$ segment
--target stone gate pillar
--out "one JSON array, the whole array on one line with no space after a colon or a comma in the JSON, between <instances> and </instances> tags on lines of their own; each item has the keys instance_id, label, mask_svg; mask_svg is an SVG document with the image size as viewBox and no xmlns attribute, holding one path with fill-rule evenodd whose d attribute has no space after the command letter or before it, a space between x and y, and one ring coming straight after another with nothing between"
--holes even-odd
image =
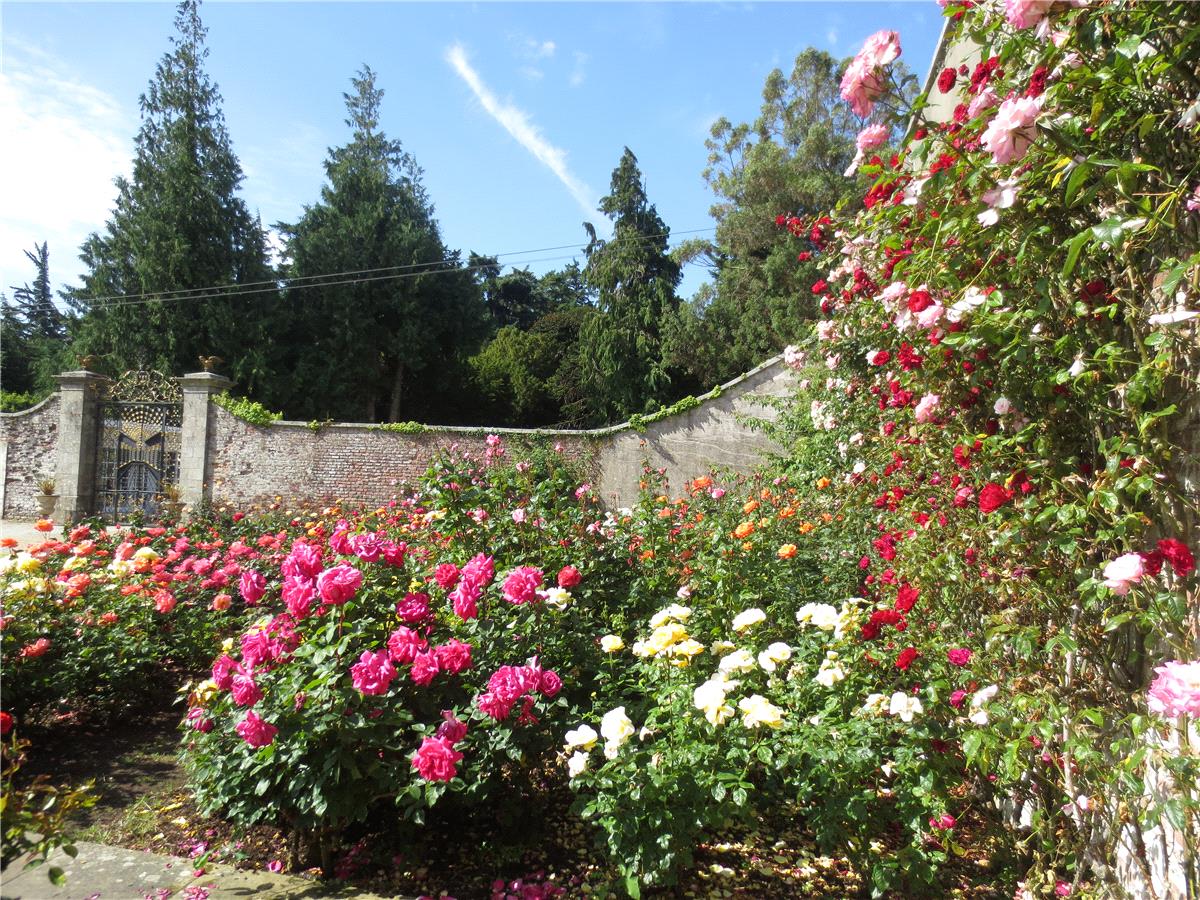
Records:
<instances>
[{"instance_id":1,"label":"stone gate pillar","mask_svg":"<svg viewBox=\"0 0 1200 900\"><path fill-rule=\"evenodd\" d=\"M64 372L54 378L59 383L60 405L60 419L57 440L57 455L55 485L58 497L54 516L60 523L73 524L93 512L96 458L96 444L99 430L98 413L100 387L109 380L104 376L87 370Z\"/></svg>"},{"instance_id":2,"label":"stone gate pillar","mask_svg":"<svg viewBox=\"0 0 1200 900\"><path fill-rule=\"evenodd\" d=\"M185 375L178 380L182 390L182 434L179 479L181 499L189 508L193 508L210 498L210 487L207 482L208 466L208 447L211 423L210 402L212 396L228 389L234 383L229 379L215 373L205 371Z\"/></svg>"}]
</instances>

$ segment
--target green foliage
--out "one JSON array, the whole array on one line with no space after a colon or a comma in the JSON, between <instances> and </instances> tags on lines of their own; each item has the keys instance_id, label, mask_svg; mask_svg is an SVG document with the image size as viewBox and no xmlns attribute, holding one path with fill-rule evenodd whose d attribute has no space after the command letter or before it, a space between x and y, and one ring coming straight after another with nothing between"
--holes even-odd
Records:
<instances>
[{"instance_id":1,"label":"green foliage","mask_svg":"<svg viewBox=\"0 0 1200 900\"><path fill-rule=\"evenodd\" d=\"M44 395L40 396L34 393L22 393L4 390L0 392L0 412L17 412L32 407L44 399Z\"/></svg>"},{"instance_id":2,"label":"green foliage","mask_svg":"<svg viewBox=\"0 0 1200 900\"><path fill-rule=\"evenodd\" d=\"M647 425L651 424L698 407L707 399L714 398L720 396L719 388L700 398L691 395L684 397L672 404L647 415L636 414L630 417L629 426L639 433L643 433Z\"/></svg>"},{"instance_id":3,"label":"green foliage","mask_svg":"<svg viewBox=\"0 0 1200 900\"><path fill-rule=\"evenodd\" d=\"M667 341L670 358L704 384L725 380L746 371L801 337L816 311L809 287L824 275L815 260L797 265L797 254L808 248L774 224L780 214L811 216L852 200L853 182L843 175L855 155L855 136L868 123L838 99L839 83L845 66L825 52L808 47L797 56L790 74L774 69L764 84L760 114L754 122L734 124L722 117L712 127L706 146L710 153L704 177L716 197L711 212L717 223L713 240L697 239L685 242L675 253L680 260L706 262L714 276L671 322ZM899 139L915 80L899 65L884 97L878 102L872 120L888 125Z\"/></svg>"},{"instance_id":4,"label":"green foliage","mask_svg":"<svg viewBox=\"0 0 1200 900\"><path fill-rule=\"evenodd\" d=\"M87 270L80 287L69 292L69 300L84 313L76 344L78 352L102 354L116 372L146 365L168 373L193 370L199 355L218 355L230 361L232 375L256 395L277 365L269 354L276 296L260 286L271 281L264 230L237 194L243 175L226 130L218 91L204 70L206 30L200 21L198 0L180 0L171 51L162 57L141 103L141 126L137 134L131 179L117 178L118 197L104 231L90 235L80 251ZM213 297L167 300L157 294L224 285ZM238 285L259 285L251 296L239 292Z\"/></svg>"},{"instance_id":5,"label":"green foliage","mask_svg":"<svg viewBox=\"0 0 1200 900\"><path fill-rule=\"evenodd\" d=\"M234 397L226 392L213 397L213 402L220 406L235 416L242 420L258 426L266 426L282 418L282 413L274 412L268 409L260 403L243 397Z\"/></svg>"},{"instance_id":6,"label":"green foliage","mask_svg":"<svg viewBox=\"0 0 1200 900\"><path fill-rule=\"evenodd\" d=\"M423 434L429 431L429 427L420 422L392 422L372 427L377 430L400 434L415 435Z\"/></svg>"},{"instance_id":7,"label":"green foliage","mask_svg":"<svg viewBox=\"0 0 1200 900\"><path fill-rule=\"evenodd\" d=\"M78 811L94 805L97 798L91 793L92 783L77 787L54 787L47 776L41 775L30 780L19 775L30 742L17 739L15 731L0 742L0 758L3 771L0 787L0 832L3 836L2 861L4 869L27 854L31 857L22 868L31 869L45 865L51 853L58 848L73 859L78 853L67 832L69 818ZM47 876L52 885L61 886L66 883L65 873L59 866L46 867Z\"/></svg>"}]
</instances>

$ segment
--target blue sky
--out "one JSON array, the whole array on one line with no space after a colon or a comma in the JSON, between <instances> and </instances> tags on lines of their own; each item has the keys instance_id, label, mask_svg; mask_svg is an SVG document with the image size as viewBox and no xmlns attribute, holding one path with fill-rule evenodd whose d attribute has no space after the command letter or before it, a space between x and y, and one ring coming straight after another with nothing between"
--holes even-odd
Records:
<instances>
[{"instance_id":1,"label":"blue sky","mask_svg":"<svg viewBox=\"0 0 1200 900\"><path fill-rule=\"evenodd\" d=\"M208 30L208 72L220 87L228 131L246 174L241 195L266 223L294 220L319 194L327 148L347 141L342 94L363 62L372 66L385 93L382 124L419 162L449 247L503 255L502 262L543 271L579 254L585 218L604 228L595 207L626 144L637 154L651 200L678 238L711 234L711 194L702 177L708 128L720 115L737 122L755 118L765 77L776 66L788 71L796 54L809 45L848 57L879 27L900 30L906 63L923 78L942 24L936 0L884 3L206 3L201 11ZM44 239L50 242L51 275L56 288L77 282L79 245L89 232L102 228L116 195L111 180L130 169L139 100L173 31L173 3L5 3L0 4L0 167L0 290L32 279L32 270L21 251ZM688 267L683 292L689 296L704 278L703 269Z\"/></svg>"}]
</instances>

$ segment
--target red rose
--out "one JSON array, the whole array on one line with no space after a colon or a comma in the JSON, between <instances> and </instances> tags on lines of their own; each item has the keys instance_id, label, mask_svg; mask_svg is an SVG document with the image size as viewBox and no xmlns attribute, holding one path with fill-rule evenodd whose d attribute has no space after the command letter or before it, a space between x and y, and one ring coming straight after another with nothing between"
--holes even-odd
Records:
<instances>
[{"instance_id":1,"label":"red rose","mask_svg":"<svg viewBox=\"0 0 1200 900\"><path fill-rule=\"evenodd\" d=\"M0 736L6 735L12 730L14 722L13 717L7 712L0 711Z\"/></svg>"},{"instance_id":2,"label":"red rose","mask_svg":"<svg viewBox=\"0 0 1200 900\"><path fill-rule=\"evenodd\" d=\"M979 491L979 508L982 513L989 514L996 510L1010 499L1008 492L998 484L990 482Z\"/></svg>"},{"instance_id":3,"label":"red rose","mask_svg":"<svg viewBox=\"0 0 1200 900\"><path fill-rule=\"evenodd\" d=\"M939 75L937 82L937 86L942 93L948 93L953 89L956 82L957 73L954 68L946 67Z\"/></svg>"},{"instance_id":4,"label":"red rose","mask_svg":"<svg viewBox=\"0 0 1200 900\"><path fill-rule=\"evenodd\" d=\"M910 646L901 651L896 660L895 666L902 671L907 671L910 666L920 655L916 649Z\"/></svg>"},{"instance_id":5,"label":"red rose","mask_svg":"<svg viewBox=\"0 0 1200 900\"><path fill-rule=\"evenodd\" d=\"M572 565L568 565L561 569L558 575L557 580L559 587L564 589L569 590L581 584L582 576L578 569Z\"/></svg>"},{"instance_id":6,"label":"red rose","mask_svg":"<svg viewBox=\"0 0 1200 900\"><path fill-rule=\"evenodd\" d=\"M1179 540L1172 538L1159 540L1157 546L1164 559L1170 562L1177 577L1185 577L1195 570L1196 566L1194 556L1188 547Z\"/></svg>"},{"instance_id":7,"label":"red rose","mask_svg":"<svg viewBox=\"0 0 1200 900\"><path fill-rule=\"evenodd\" d=\"M900 587L895 605L895 609L899 612L904 613L910 612L919 596L919 590L904 582Z\"/></svg>"}]
</instances>

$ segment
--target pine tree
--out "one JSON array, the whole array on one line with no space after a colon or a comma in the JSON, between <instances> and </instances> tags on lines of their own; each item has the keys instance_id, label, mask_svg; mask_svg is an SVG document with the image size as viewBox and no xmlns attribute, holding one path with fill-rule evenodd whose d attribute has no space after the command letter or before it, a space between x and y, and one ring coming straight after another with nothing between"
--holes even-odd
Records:
<instances>
[{"instance_id":1,"label":"pine tree","mask_svg":"<svg viewBox=\"0 0 1200 900\"><path fill-rule=\"evenodd\" d=\"M0 322L0 383L5 391L22 393L45 394L54 388L53 378L66 364L67 319L55 304L51 290L48 245L43 243L23 252L34 266L36 274L32 283L12 287L13 299L11 303L5 297Z\"/></svg>"},{"instance_id":2,"label":"pine tree","mask_svg":"<svg viewBox=\"0 0 1200 900\"><path fill-rule=\"evenodd\" d=\"M675 292L681 277L680 265L668 254L669 230L648 199L636 157L627 146L612 176L609 195L601 199L599 209L613 221L612 239L592 243L585 272L586 281L597 293L601 314L586 321L580 337L584 381L590 385L594 412L598 419L610 420L644 412L669 399L672 378L663 359L661 329L665 317L674 313L680 303Z\"/></svg>"},{"instance_id":3,"label":"pine tree","mask_svg":"<svg viewBox=\"0 0 1200 900\"><path fill-rule=\"evenodd\" d=\"M136 137L132 177L117 179L118 197L104 232L90 235L80 253L87 267L82 286L68 295L86 314L81 330L82 348L105 357L110 368L119 369L147 362L171 374L195 370L199 355L220 355L234 374L253 390L265 367L252 354L264 340L274 300L265 234L237 193L244 176L225 127L220 94L204 70L206 32L199 15L199 0L180 0L171 51L163 56L141 102L141 127ZM193 290L197 296L214 293L197 289L231 285L214 299L157 299L160 293ZM256 293L243 295L241 286L257 285Z\"/></svg>"},{"instance_id":4,"label":"pine tree","mask_svg":"<svg viewBox=\"0 0 1200 900\"><path fill-rule=\"evenodd\" d=\"M291 367L294 391L278 403L291 413L318 418L356 418L397 420L429 411L420 402L446 385L444 363L468 354L484 333L486 318L477 287L457 255L445 247L415 159L379 128L382 93L369 66L363 68L345 96L352 141L332 151L325 165L327 180L318 203L307 207L298 223L277 226L286 237L290 277L303 278L324 273L389 269L381 276L344 284L319 285L290 291L285 303L295 326L290 343L304 350Z\"/></svg>"}]
</instances>

